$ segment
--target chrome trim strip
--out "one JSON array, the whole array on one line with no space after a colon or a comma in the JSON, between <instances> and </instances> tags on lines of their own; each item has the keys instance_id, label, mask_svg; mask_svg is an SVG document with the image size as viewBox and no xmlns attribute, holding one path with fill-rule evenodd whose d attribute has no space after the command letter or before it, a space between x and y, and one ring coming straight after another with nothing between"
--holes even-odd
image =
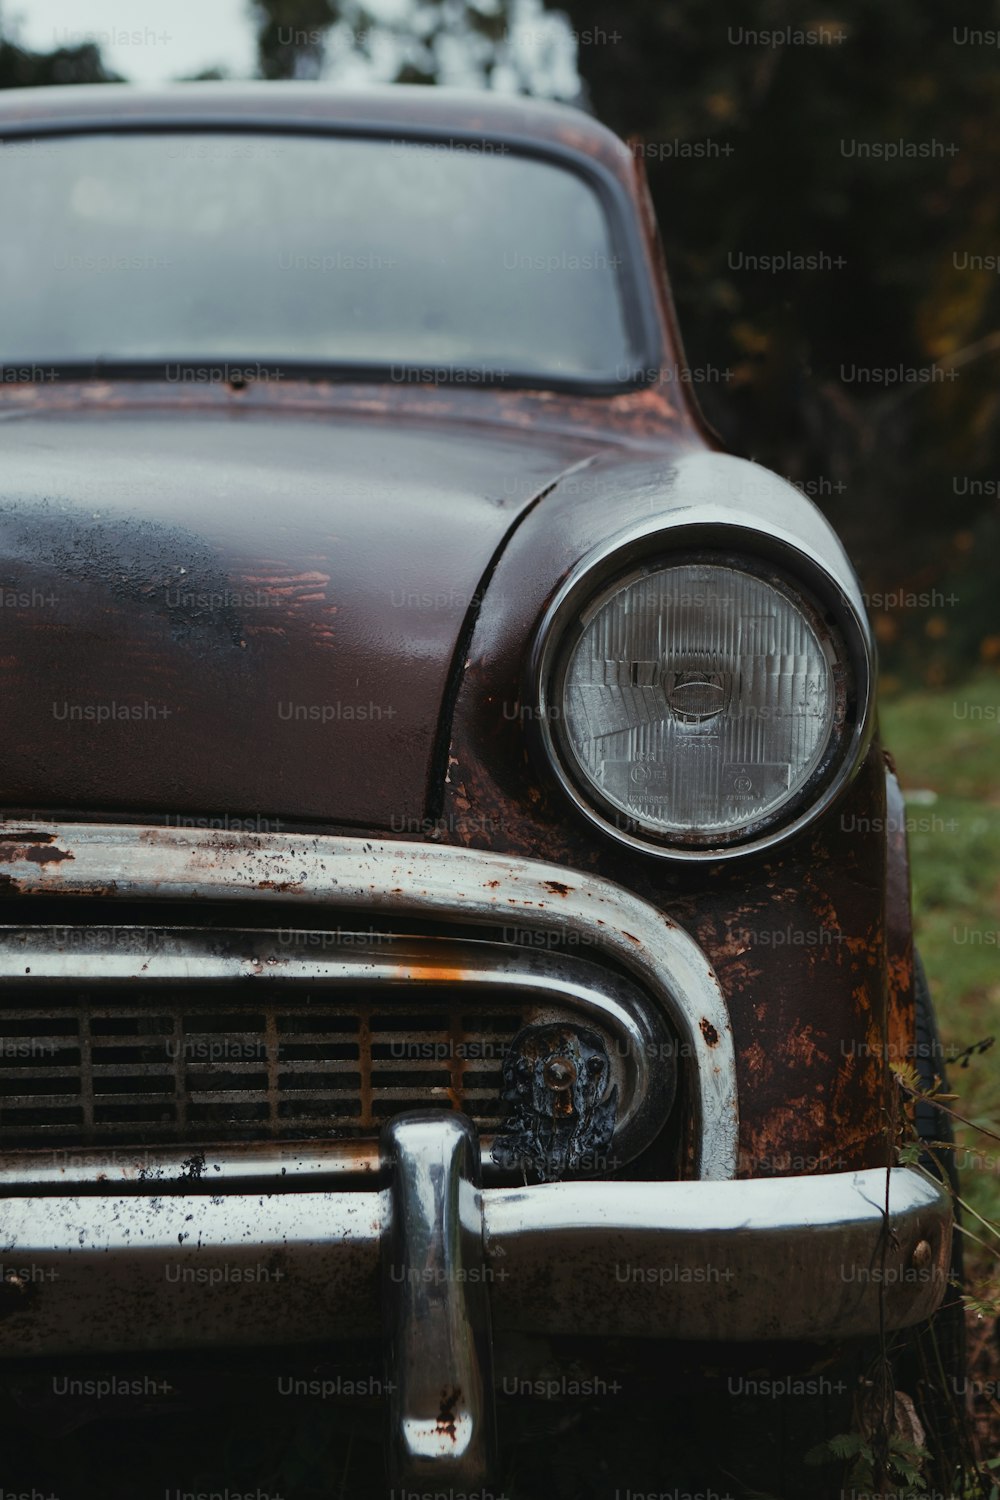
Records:
<instances>
[{"instance_id":1,"label":"chrome trim strip","mask_svg":"<svg viewBox=\"0 0 1000 1500\"><path fill-rule=\"evenodd\" d=\"M390 1163L390 1223L383 1239L383 1288L387 1329L386 1368L390 1386L388 1447L390 1480L398 1484L453 1480L464 1485L482 1484L492 1472L496 1449L490 1306L483 1262L483 1211L478 1179L479 1153L474 1129L465 1117L412 1113L390 1120L383 1133L383 1144Z\"/></svg>"},{"instance_id":2,"label":"chrome trim strip","mask_svg":"<svg viewBox=\"0 0 1000 1500\"><path fill-rule=\"evenodd\" d=\"M473 925L515 923L527 930L584 942L617 961L650 992L672 1021L690 1070L695 1118L695 1173L700 1179L732 1178L737 1165L738 1111L734 1047L727 1007L719 982L700 947L672 919L619 885L555 865L450 846L427 847L407 842L116 825L19 823L12 829L0 829L0 860L9 894L126 899L248 901L312 904L394 920L401 915Z\"/></svg>"},{"instance_id":3,"label":"chrome trim strip","mask_svg":"<svg viewBox=\"0 0 1000 1500\"><path fill-rule=\"evenodd\" d=\"M231 1143L215 1146L130 1147L126 1144L84 1148L61 1147L0 1152L0 1201L6 1197L70 1197L127 1193L147 1196L230 1193L258 1189L263 1193L343 1187L371 1188L381 1169L377 1144L364 1140Z\"/></svg>"},{"instance_id":4,"label":"chrome trim strip","mask_svg":"<svg viewBox=\"0 0 1000 1500\"><path fill-rule=\"evenodd\" d=\"M628 1163L648 1146L665 1123L673 1101L675 1050L661 1013L645 992L606 968L576 956L520 949L498 943L366 933L311 933L294 930L67 926L52 928L0 926L0 980L43 986L92 982L108 986L174 989L180 984L223 985L238 981L342 989L361 982L386 985L384 1004L410 1002L420 986L477 986L505 997L512 991L535 1007L535 1024L560 1019L573 1012L610 1035L613 1076L620 1103L612 1153L618 1165ZM0 1193L17 1181L57 1183L63 1191L94 1176L88 1171L66 1174L65 1168L40 1166L34 1176L30 1160L19 1160L11 1177L12 1156L30 1157L30 1152L5 1153L0 1139ZM207 1178L246 1171L246 1164L233 1163L229 1147L218 1147L202 1171ZM183 1191L195 1150L163 1147L164 1157L177 1166ZM112 1166L112 1178L136 1181L135 1159L148 1154L140 1150L122 1154L123 1163ZM360 1170L374 1171L380 1158L374 1134L362 1157L354 1156ZM280 1169L315 1153L300 1145L286 1148ZM491 1137L484 1134L482 1156L490 1178L501 1176L489 1157ZM263 1144L258 1154L257 1175L267 1175L271 1155ZM44 1061L32 1068L17 1068L17 1079L46 1074ZM109 1146L93 1148L98 1159L117 1155ZM147 1191L171 1191L170 1184L157 1181ZM59 1153L78 1159L83 1152Z\"/></svg>"},{"instance_id":5,"label":"chrome trim strip","mask_svg":"<svg viewBox=\"0 0 1000 1500\"><path fill-rule=\"evenodd\" d=\"M815 1176L723 1182L570 1183L482 1191L485 1254L481 1264L497 1342L528 1333L735 1341L861 1337L900 1327L924 1320L938 1307L947 1286L952 1220L950 1196L939 1183L912 1167ZM5 1315L0 1325L0 1358L150 1349L307 1343L380 1334L380 1246L392 1219L389 1189L374 1192L188 1195L149 1200L123 1196L0 1199L0 1256Z\"/></svg>"}]
</instances>

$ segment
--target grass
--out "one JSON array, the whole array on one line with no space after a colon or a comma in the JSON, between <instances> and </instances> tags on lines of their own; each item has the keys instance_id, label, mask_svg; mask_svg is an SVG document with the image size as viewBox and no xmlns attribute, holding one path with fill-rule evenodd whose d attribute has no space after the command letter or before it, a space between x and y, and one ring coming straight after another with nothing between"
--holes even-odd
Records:
<instances>
[{"instance_id":1,"label":"grass","mask_svg":"<svg viewBox=\"0 0 1000 1500\"><path fill-rule=\"evenodd\" d=\"M895 759L906 798L917 943L926 966L946 1055L955 1057L994 1034L997 1045L950 1064L949 1088L959 1096L952 1107L979 1127L1000 1135L1000 677L986 674L951 692L919 692L882 705L882 738ZM1000 1223L1000 1142L964 1126L956 1126L963 1196L977 1213ZM998 1282L991 1269L999 1264L989 1253L969 1244L969 1264L976 1276Z\"/></svg>"},{"instance_id":2,"label":"grass","mask_svg":"<svg viewBox=\"0 0 1000 1500\"><path fill-rule=\"evenodd\" d=\"M906 797L916 938L928 975L944 1049L953 1109L970 1123L954 1125L964 1225L976 1238L965 1237L969 1377L974 1389L972 1415L983 1457L1000 1450L1000 1365L995 1317L1000 1306L1000 1051L1000 676L983 675L953 691L922 691L882 703L882 739L894 756ZM995 1045L981 1045L996 1035Z\"/></svg>"}]
</instances>

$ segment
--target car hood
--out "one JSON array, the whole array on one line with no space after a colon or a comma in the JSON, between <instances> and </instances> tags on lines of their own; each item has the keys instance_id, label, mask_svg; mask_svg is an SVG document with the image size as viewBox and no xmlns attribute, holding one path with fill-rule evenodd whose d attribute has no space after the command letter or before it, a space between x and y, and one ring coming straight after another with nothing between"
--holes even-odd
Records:
<instances>
[{"instance_id":1,"label":"car hood","mask_svg":"<svg viewBox=\"0 0 1000 1500\"><path fill-rule=\"evenodd\" d=\"M0 758L3 804L10 810L59 810L166 816L217 826L255 817L272 830L284 818L419 833L444 770L449 694L482 582L507 534L541 491L595 447L581 436L348 414L105 412L29 414L4 422L0 498Z\"/></svg>"}]
</instances>

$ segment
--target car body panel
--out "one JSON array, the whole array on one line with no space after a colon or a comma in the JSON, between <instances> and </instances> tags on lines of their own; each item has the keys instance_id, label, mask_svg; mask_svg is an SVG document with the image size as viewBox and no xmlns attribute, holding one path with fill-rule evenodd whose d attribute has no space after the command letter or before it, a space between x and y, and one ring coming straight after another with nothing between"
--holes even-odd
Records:
<instances>
[{"instance_id":1,"label":"car body panel","mask_svg":"<svg viewBox=\"0 0 1000 1500\"><path fill-rule=\"evenodd\" d=\"M5 426L0 526L5 637L0 686L6 706L0 740L8 805L251 815L401 828L421 821L453 655L492 555L533 497L592 449L583 439L467 428L458 423L408 424L327 412L322 421L288 412L104 412L24 418Z\"/></svg>"}]
</instances>

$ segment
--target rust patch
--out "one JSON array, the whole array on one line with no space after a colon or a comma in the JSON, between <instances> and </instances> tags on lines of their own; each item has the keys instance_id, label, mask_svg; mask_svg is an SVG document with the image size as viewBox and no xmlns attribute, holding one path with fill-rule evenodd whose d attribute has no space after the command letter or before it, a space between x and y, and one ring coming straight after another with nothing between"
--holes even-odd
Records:
<instances>
[{"instance_id":1,"label":"rust patch","mask_svg":"<svg viewBox=\"0 0 1000 1500\"><path fill-rule=\"evenodd\" d=\"M814 1028L807 1024L800 1030L791 1030L781 1046L781 1056L785 1062L800 1065L804 1068L811 1068L817 1061L821 1062L827 1059L828 1055L814 1038Z\"/></svg>"},{"instance_id":2,"label":"rust patch","mask_svg":"<svg viewBox=\"0 0 1000 1500\"><path fill-rule=\"evenodd\" d=\"M708 1019L703 1017L699 1023L699 1027L706 1042L709 1047L715 1047L719 1041L719 1035L716 1029Z\"/></svg>"},{"instance_id":3,"label":"rust patch","mask_svg":"<svg viewBox=\"0 0 1000 1500\"><path fill-rule=\"evenodd\" d=\"M571 892L573 888L559 881L547 880L543 882L546 889L555 895L568 896Z\"/></svg>"},{"instance_id":4,"label":"rust patch","mask_svg":"<svg viewBox=\"0 0 1000 1500\"><path fill-rule=\"evenodd\" d=\"M0 843L13 842L39 844L50 844L55 842L57 836L51 832L37 831L33 829L11 829L0 834Z\"/></svg>"},{"instance_id":5,"label":"rust patch","mask_svg":"<svg viewBox=\"0 0 1000 1500\"><path fill-rule=\"evenodd\" d=\"M757 1078L765 1078L769 1079L773 1071L768 1055L760 1042L756 1040L743 1050L742 1056L748 1075Z\"/></svg>"},{"instance_id":6,"label":"rust patch","mask_svg":"<svg viewBox=\"0 0 1000 1500\"><path fill-rule=\"evenodd\" d=\"M500 764L520 765L521 746L507 742L503 723L488 743L495 762L487 766L478 704L515 698L521 669L520 634L516 649L502 644L499 630L477 641L456 711L450 753L452 782L445 787L443 816L455 815L453 786L459 786L475 821L465 824L453 817L449 842L492 847L494 852L547 860L564 871L567 882L585 881L590 870L622 885L660 910L665 928L677 922L699 941L714 967L732 1016L741 1099L742 1175L763 1175L772 1160L839 1162L838 1170L884 1164L886 1158L884 1034L887 987L894 1002L892 1039L901 1057L912 1043L913 1010L908 897L903 858L889 858L889 893L882 889L881 873L885 867L886 780L880 747L874 746L844 804L844 808L829 815L813 839L783 846L751 882L742 871L691 872L684 880L657 870L655 878L623 854L599 847L584 830L570 829L548 792L532 803L520 776L497 775ZM788 1099L815 1096L821 1108L791 1117ZM886 943L882 908L887 895L896 914ZM658 1157L665 1176L676 1172L665 1145ZM502 562L495 584L509 586ZM595 931L608 932L603 919L595 917ZM797 933L813 934L812 942L798 943ZM839 1056L842 1044L853 1052L850 1061ZM762 940L774 930L786 940ZM488 652L496 665L482 664Z\"/></svg>"},{"instance_id":7,"label":"rust patch","mask_svg":"<svg viewBox=\"0 0 1000 1500\"><path fill-rule=\"evenodd\" d=\"M14 863L25 861L42 865L74 859L73 854L68 851L50 847L46 839L51 841L52 835L42 838L32 833L30 843L15 843L10 835L0 840L0 863Z\"/></svg>"},{"instance_id":8,"label":"rust patch","mask_svg":"<svg viewBox=\"0 0 1000 1500\"><path fill-rule=\"evenodd\" d=\"M627 931L623 930L623 936L636 945L641 946L641 939L635 935Z\"/></svg>"},{"instance_id":9,"label":"rust patch","mask_svg":"<svg viewBox=\"0 0 1000 1500\"><path fill-rule=\"evenodd\" d=\"M73 860L75 856L69 851L58 849L51 849L44 846L33 845L26 849L23 856L26 861L42 865L53 863L57 863L67 860Z\"/></svg>"},{"instance_id":10,"label":"rust patch","mask_svg":"<svg viewBox=\"0 0 1000 1500\"><path fill-rule=\"evenodd\" d=\"M461 1388L453 1387L450 1391L446 1388L442 1393L440 1409L436 1422L437 1431L446 1434L453 1443L457 1440L455 1408L461 1397Z\"/></svg>"}]
</instances>

